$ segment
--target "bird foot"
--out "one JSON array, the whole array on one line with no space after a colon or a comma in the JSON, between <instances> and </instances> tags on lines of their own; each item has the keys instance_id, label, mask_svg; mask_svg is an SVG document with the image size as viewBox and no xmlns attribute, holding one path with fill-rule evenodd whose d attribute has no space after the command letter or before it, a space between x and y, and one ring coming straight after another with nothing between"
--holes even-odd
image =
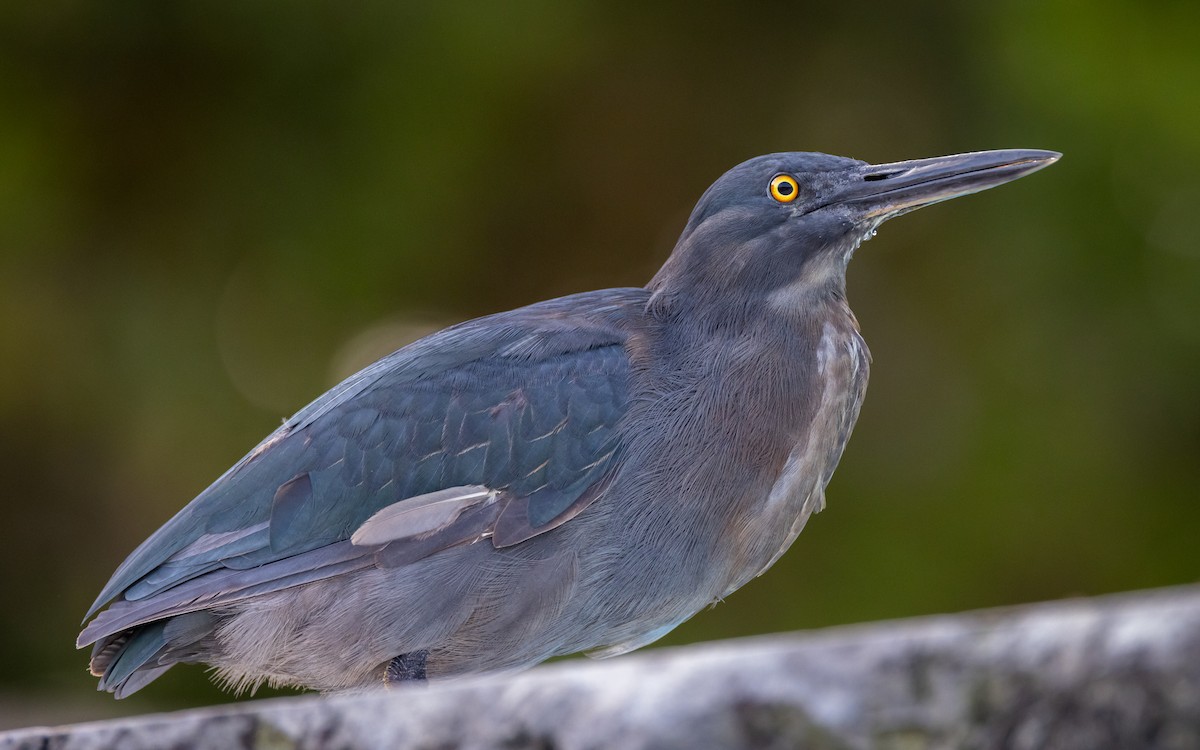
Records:
<instances>
[{"instance_id":1,"label":"bird foot","mask_svg":"<svg viewBox=\"0 0 1200 750\"><path fill-rule=\"evenodd\" d=\"M390 686L398 683L415 681L422 682L426 680L426 663L429 653L426 649L395 656L388 664L385 673L385 684Z\"/></svg>"}]
</instances>

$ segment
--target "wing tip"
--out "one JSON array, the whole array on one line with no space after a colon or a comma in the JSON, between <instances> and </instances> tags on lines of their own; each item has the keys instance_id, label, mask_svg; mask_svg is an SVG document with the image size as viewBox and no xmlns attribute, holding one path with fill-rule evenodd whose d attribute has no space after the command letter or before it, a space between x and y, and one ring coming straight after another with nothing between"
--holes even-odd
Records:
<instances>
[{"instance_id":1,"label":"wing tip","mask_svg":"<svg viewBox=\"0 0 1200 750\"><path fill-rule=\"evenodd\" d=\"M97 598L90 607L80 623L81 627L85 625L105 606L115 597L115 594L109 594L106 588Z\"/></svg>"}]
</instances>

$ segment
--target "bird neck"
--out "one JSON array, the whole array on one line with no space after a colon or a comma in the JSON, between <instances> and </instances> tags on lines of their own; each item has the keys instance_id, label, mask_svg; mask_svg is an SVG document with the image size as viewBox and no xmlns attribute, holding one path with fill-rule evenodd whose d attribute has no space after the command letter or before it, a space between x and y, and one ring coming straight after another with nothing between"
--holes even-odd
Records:
<instances>
[{"instance_id":1,"label":"bird neck","mask_svg":"<svg viewBox=\"0 0 1200 750\"><path fill-rule=\"evenodd\" d=\"M859 329L846 300L844 274L831 274L815 283L810 279L779 287L768 294L746 295L722 294L695 288L682 293L665 284L652 284L647 287L651 294L646 306L646 312L651 319L679 331L690 331L702 336L739 337L744 334L774 332L786 338L798 329L821 328L826 321L841 329Z\"/></svg>"},{"instance_id":2,"label":"bird neck","mask_svg":"<svg viewBox=\"0 0 1200 750\"><path fill-rule=\"evenodd\" d=\"M685 239L646 287L652 295L647 310L663 320L691 321L710 329L756 327L764 320L786 326L818 317L847 313L845 287L846 269L853 248L840 241L821 248L798 248L783 242L767 242L760 238L722 252L707 244L693 242Z\"/></svg>"}]
</instances>

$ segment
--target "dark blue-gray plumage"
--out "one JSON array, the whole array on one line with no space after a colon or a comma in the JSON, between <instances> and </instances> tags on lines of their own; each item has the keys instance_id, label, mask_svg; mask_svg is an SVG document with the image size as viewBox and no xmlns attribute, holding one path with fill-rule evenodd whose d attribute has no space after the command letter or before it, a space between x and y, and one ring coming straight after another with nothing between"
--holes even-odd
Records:
<instances>
[{"instance_id":1,"label":"dark blue-gray plumage","mask_svg":"<svg viewBox=\"0 0 1200 750\"><path fill-rule=\"evenodd\" d=\"M869 355L845 298L845 268L854 251L884 220L924 205L1002 184L1054 162L1054 152L1012 149L881 165L813 153L776 154L752 159L725 174L701 197L668 261L647 287L582 293L463 323L406 346L350 378L297 413L134 551L99 595L78 645L94 644L90 667L103 688L127 696L179 662L211 663L222 680L238 689L266 682L333 690L386 682L528 666L558 654L586 651L606 657L646 645L770 567L824 503L824 492L856 420L867 383Z\"/></svg>"}]
</instances>

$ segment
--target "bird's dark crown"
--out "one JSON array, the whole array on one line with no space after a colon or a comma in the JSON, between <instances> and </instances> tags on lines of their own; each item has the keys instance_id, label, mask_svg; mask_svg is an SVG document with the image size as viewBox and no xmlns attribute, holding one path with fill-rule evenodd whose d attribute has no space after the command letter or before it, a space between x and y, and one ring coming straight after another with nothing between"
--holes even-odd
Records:
<instances>
[{"instance_id":1,"label":"bird's dark crown","mask_svg":"<svg viewBox=\"0 0 1200 750\"><path fill-rule=\"evenodd\" d=\"M816 152L789 152L764 155L746 161L727 172L705 191L692 212L684 232L685 236L702 223L728 209L737 207L756 208L768 215L791 217L817 207L822 196L841 177L854 168L867 166L865 162ZM797 179L798 196L790 202L782 202L773 198L770 191L771 180L778 175L789 175Z\"/></svg>"}]
</instances>

